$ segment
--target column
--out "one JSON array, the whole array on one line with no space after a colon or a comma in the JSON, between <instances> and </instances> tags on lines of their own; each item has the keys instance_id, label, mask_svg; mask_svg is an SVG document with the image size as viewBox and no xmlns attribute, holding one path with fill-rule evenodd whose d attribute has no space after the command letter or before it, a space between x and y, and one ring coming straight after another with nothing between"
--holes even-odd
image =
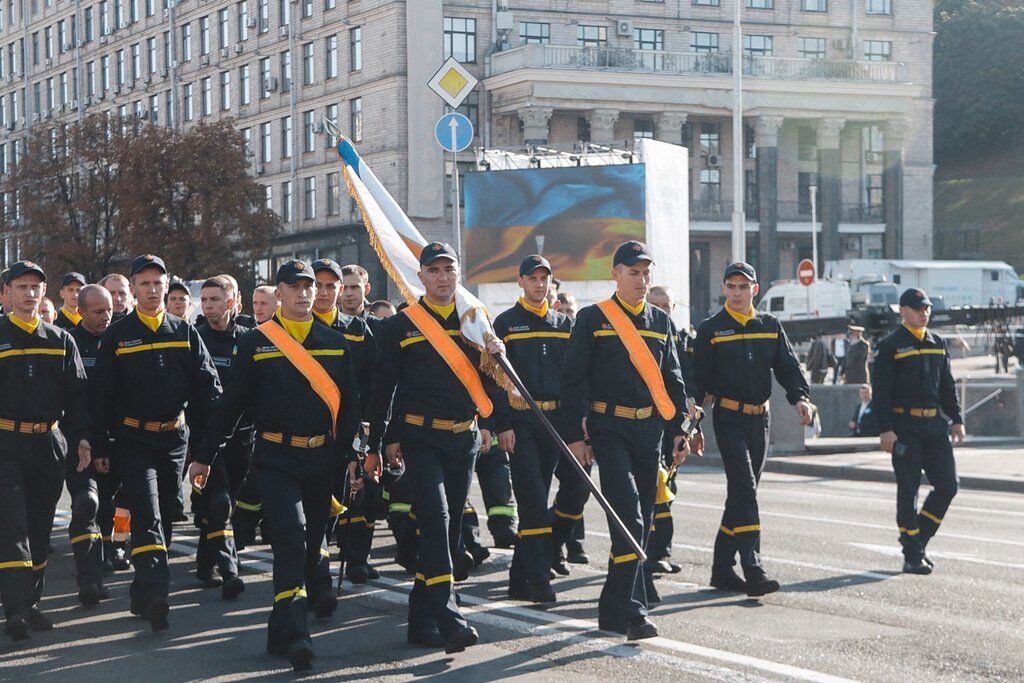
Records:
<instances>
[{"instance_id":1,"label":"column","mask_svg":"<svg viewBox=\"0 0 1024 683\"><path fill-rule=\"evenodd\" d=\"M818 120L817 129L818 167L820 178L819 192L821 209L819 217L821 226L818 243L818 252L819 258L818 269L820 274L826 261L838 259L841 253L838 229L842 209L840 147L841 134L846 120L835 118Z\"/></svg>"},{"instance_id":2,"label":"column","mask_svg":"<svg viewBox=\"0 0 1024 683\"><path fill-rule=\"evenodd\" d=\"M682 112L664 112L656 115L654 119L655 125L655 139L664 142L676 145L686 146L686 141L683 140L683 134L688 115Z\"/></svg>"},{"instance_id":3,"label":"column","mask_svg":"<svg viewBox=\"0 0 1024 683\"><path fill-rule=\"evenodd\" d=\"M903 148L908 122L904 120L887 121L883 129L883 205L885 225L883 252L885 258L902 258L903 252Z\"/></svg>"},{"instance_id":4,"label":"column","mask_svg":"<svg viewBox=\"0 0 1024 683\"><path fill-rule=\"evenodd\" d=\"M619 110L599 109L588 111L587 118L590 128L590 134L591 142L602 145L611 146L615 145L614 128L615 124L619 116Z\"/></svg>"},{"instance_id":5,"label":"column","mask_svg":"<svg viewBox=\"0 0 1024 683\"><path fill-rule=\"evenodd\" d=\"M758 251L760 258L758 270L763 289L767 288L771 281L779 278L778 243L778 133L784 121L783 116L759 116L756 123L756 136L757 154L756 165L758 196L758 218L759 222Z\"/></svg>"},{"instance_id":6,"label":"column","mask_svg":"<svg viewBox=\"0 0 1024 683\"><path fill-rule=\"evenodd\" d=\"M553 108L545 107L527 106L516 111L523 124L523 143L529 145L547 145L549 132L548 124L553 114Z\"/></svg>"}]
</instances>

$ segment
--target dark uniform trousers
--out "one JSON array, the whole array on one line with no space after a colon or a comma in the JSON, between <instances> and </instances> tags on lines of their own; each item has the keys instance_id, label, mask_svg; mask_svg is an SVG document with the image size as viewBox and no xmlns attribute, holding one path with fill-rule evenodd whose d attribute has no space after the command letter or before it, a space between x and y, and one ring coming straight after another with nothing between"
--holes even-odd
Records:
<instances>
[{"instance_id":1,"label":"dark uniform trousers","mask_svg":"<svg viewBox=\"0 0 1024 683\"><path fill-rule=\"evenodd\" d=\"M645 419L628 419L591 412L588 421L588 431L599 471L602 492L629 532L644 547L647 541L652 521L664 424L656 416ZM647 616L647 590L654 587L629 543L621 535L613 532L607 577L599 599L599 621L601 628L622 629L627 623Z\"/></svg>"},{"instance_id":2,"label":"dark uniform trousers","mask_svg":"<svg viewBox=\"0 0 1024 683\"><path fill-rule=\"evenodd\" d=\"M516 534L516 505L513 499L513 486L511 480L509 454L499 448L494 444L487 453L481 453L477 459L475 469L487 515L487 526L494 539L504 539Z\"/></svg>"},{"instance_id":3,"label":"dark uniform trousers","mask_svg":"<svg viewBox=\"0 0 1024 683\"><path fill-rule=\"evenodd\" d=\"M645 549L648 555L648 562L652 563L661 560L665 560L671 557L674 526L671 509L671 505L677 491L676 482L676 472L672 471L674 458L673 453L673 440L665 436L662 443L662 460L661 465L669 474L663 487L659 470L659 480L653 517L653 521L649 539Z\"/></svg>"},{"instance_id":4,"label":"dark uniform trousers","mask_svg":"<svg viewBox=\"0 0 1024 683\"><path fill-rule=\"evenodd\" d=\"M727 480L727 496L720 527L714 544L713 569L726 569L734 566L737 553L746 579L757 579L764 575L760 559L760 521L756 491L766 462L769 439L769 414L750 415L716 406L713 412L713 425Z\"/></svg>"},{"instance_id":5,"label":"dark uniform trousers","mask_svg":"<svg viewBox=\"0 0 1024 683\"><path fill-rule=\"evenodd\" d=\"M255 471L251 467L246 473L241 487L237 494L231 522L235 535L236 550L241 550L248 545L255 543L256 528L263 522L262 503L258 490L258 485Z\"/></svg>"},{"instance_id":6,"label":"dark uniform trousers","mask_svg":"<svg viewBox=\"0 0 1024 683\"><path fill-rule=\"evenodd\" d=\"M898 438L897 443L903 446L900 454L893 453L892 461L897 483L897 521L905 557L912 562L920 560L930 539L936 532L958 490L958 481L952 447L948 433L948 422L941 415L922 417L893 414L893 426ZM917 505L922 469L933 487L919 511Z\"/></svg>"},{"instance_id":7,"label":"dark uniform trousers","mask_svg":"<svg viewBox=\"0 0 1024 683\"><path fill-rule=\"evenodd\" d=\"M515 452L511 459L511 476L519 513L519 528L510 571L510 585L515 586L532 586L542 588L550 586L550 569L554 554L552 514L548 507L548 495L555 467L560 457L543 425L532 411L515 411L512 416L512 425L516 437Z\"/></svg>"},{"instance_id":8,"label":"dark uniform trousers","mask_svg":"<svg viewBox=\"0 0 1024 683\"><path fill-rule=\"evenodd\" d=\"M390 482L385 486L385 493L387 497L387 522L396 542L396 562L401 566L410 568L414 567L417 548L417 530L415 516L412 510L413 493L411 483L408 476L404 475L398 479Z\"/></svg>"},{"instance_id":9,"label":"dark uniform trousers","mask_svg":"<svg viewBox=\"0 0 1024 683\"><path fill-rule=\"evenodd\" d=\"M352 500L347 498L347 465L338 476L335 497L351 510L351 515L347 509L335 519L335 535L339 549L339 559L344 557L346 570L356 566L368 565L378 510L377 502L381 494L380 484L365 479L362 491Z\"/></svg>"},{"instance_id":10,"label":"dark uniform trousers","mask_svg":"<svg viewBox=\"0 0 1024 683\"><path fill-rule=\"evenodd\" d=\"M584 536L584 519L583 512L590 495L590 490L576 472L572 464L560 459L555 466L554 475L558 480L559 484L551 510L552 514L553 542L556 550L565 545L580 544ZM587 467L587 473L590 474L591 468Z\"/></svg>"},{"instance_id":11,"label":"dark uniform trousers","mask_svg":"<svg viewBox=\"0 0 1024 683\"><path fill-rule=\"evenodd\" d=\"M239 573L233 528L227 528L232 514L233 501L243 485L249 465L253 444L253 434L251 430L236 432L227 443L220 455L212 464L208 481L202 490L193 489L191 497L192 509L200 536L197 552L197 569L201 576L210 575L215 566L222 577L235 576Z\"/></svg>"},{"instance_id":12,"label":"dark uniform trousers","mask_svg":"<svg viewBox=\"0 0 1024 683\"><path fill-rule=\"evenodd\" d=\"M76 580L79 587L91 584L103 585L104 564L110 546L114 511L113 499L120 485L118 478L112 473L97 473L92 465L83 472L77 472L77 457L69 458L65 480L71 500L71 517L68 531L76 568Z\"/></svg>"},{"instance_id":13,"label":"dark uniform trousers","mask_svg":"<svg viewBox=\"0 0 1024 683\"><path fill-rule=\"evenodd\" d=\"M274 556L273 568L274 606L269 620L267 647L272 654L283 654L296 642L303 641L311 645L307 621L307 607L332 594L326 538L337 455L329 439L325 445L314 449L301 449L257 439L254 457L254 469Z\"/></svg>"},{"instance_id":14,"label":"dark uniform trousers","mask_svg":"<svg viewBox=\"0 0 1024 683\"><path fill-rule=\"evenodd\" d=\"M415 519L419 534L415 580L409 603L409 631L418 631L436 625L444 639L468 624L456 604L453 588L452 556L458 549L462 519L476 458L479 450L479 433L476 428L458 434L402 423L397 434L406 465L405 479L411 482Z\"/></svg>"}]
</instances>

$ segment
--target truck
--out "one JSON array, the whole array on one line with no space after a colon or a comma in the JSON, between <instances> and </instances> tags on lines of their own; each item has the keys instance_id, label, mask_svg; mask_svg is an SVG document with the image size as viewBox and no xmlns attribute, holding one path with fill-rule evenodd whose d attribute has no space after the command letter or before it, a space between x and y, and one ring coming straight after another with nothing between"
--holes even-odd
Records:
<instances>
[{"instance_id":1,"label":"truck","mask_svg":"<svg viewBox=\"0 0 1024 683\"><path fill-rule=\"evenodd\" d=\"M850 283L854 290L853 303L858 304L857 294L874 288L881 291L878 285L889 283L887 289L899 291L912 287L923 289L933 298L940 297L945 307L964 306L986 306L992 304L1014 304L1024 299L1024 284L1011 265L1001 261L869 259L868 259L852 259L825 262L824 277L829 280L842 280Z\"/></svg>"},{"instance_id":2,"label":"truck","mask_svg":"<svg viewBox=\"0 0 1024 683\"><path fill-rule=\"evenodd\" d=\"M826 318L845 316L851 308L851 289L849 283L841 280L818 280L808 287L796 281L775 281L763 295L757 305L759 311L770 313L782 321L801 319Z\"/></svg>"}]
</instances>

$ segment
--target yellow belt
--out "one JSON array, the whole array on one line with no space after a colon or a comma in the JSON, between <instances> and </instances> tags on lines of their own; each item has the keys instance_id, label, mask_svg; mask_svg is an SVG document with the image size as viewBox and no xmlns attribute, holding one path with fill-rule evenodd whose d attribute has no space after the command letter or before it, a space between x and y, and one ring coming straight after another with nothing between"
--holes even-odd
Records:
<instances>
[{"instance_id":1,"label":"yellow belt","mask_svg":"<svg viewBox=\"0 0 1024 683\"><path fill-rule=\"evenodd\" d=\"M128 427L151 432L166 432L175 431L183 425L185 421L184 414L180 414L173 420L164 422L158 421L144 421L139 419L127 417L123 418L122 424Z\"/></svg>"},{"instance_id":2,"label":"yellow belt","mask_svg":"<svg viewBox=\"0 0 1024 683\"><path fill-rule=\"evenodd\" d=\"M453 420L447 420L435 418L429 418L429 427L433 429L455 433L457 434L469 431L475 425L475 419L471 419L463 422L457 422ZM415 426L428 426L427 419L424 415L407 414L402 418L405 423Z\"/></svg>"},{"instance_id":3,"label":"yellow belt","mask_svg":"<svg viewBox=\"0 0 1024 683\"><path fill-rule=\"evenodd\" d=\"M653 406L648 406L639 408L617 405L611 405L605 402L599 401L591 403L591 410L597 413L606 414L610 414L620 418L634 420L644 420L650 418L653 414Z\"/></svg>"},{"instance_id":4,"label":"yellow belt","mask_svg":"<svg viewBox=\"0 0 1024 683\"><path fill-rule=\"evenodd\" d=\"M51 432L58 427L59 421L50 422L26 422L0 418L0 430L20 433L25 434L45 434Z\"/></svg>"},{"instance_id":5,"label":"yellow belt","mask_svg":"<svg viewBox=\"0 0 1024 683\"><path fill-rule=\"evenodd\" d=\"M724 398L720 398L717 403L718 406L731 411L740 412L751 415L761 415L768 411L768 403L758 404L746 404L732 399Z\"/></svg>"},{"instance_id":6,"label":"yellow belt","mask_svg":"<svg viewBox=\"0 0 1024 683\"><path fill-rule=\"evenodd\" d=\"M938 408L915 408L893 407L893 412L899 414L908 414L913 417L924 417L922 418L934 417L938 415Z\"/></svg>"},{"instance_id":7,"label":"yellow belt","mask_svg":"<svg viewBox=\"0 0 1024 683\"><path fill-rule=\"evenodd\" d=\"M560 402L556 400L551 400L547 401L535 401L541 410L546 412L555 410L559 408ZM522 411L527 411L532 409L527 405L523 405L522 407L512 406L514 409Z\"/></svg>"},{"instance_id":8,"label":"yellow belt","mask_svg":"<svg viewBox=\"0 0 1024 683\"><path fill-rule=\"evenodd\" d=\"M280 444L286 444L293 447L310 449L322 447L326 442L327 438L326 434L311 436L304 436L288 435L278 432L260 432L260 437L273 443Z\"/></svg>"}]
</instances>

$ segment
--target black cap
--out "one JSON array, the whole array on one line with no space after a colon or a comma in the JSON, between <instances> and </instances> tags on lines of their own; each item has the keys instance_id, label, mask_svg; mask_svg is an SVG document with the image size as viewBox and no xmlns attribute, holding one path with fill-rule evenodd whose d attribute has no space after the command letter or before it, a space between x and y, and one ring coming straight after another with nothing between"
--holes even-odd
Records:
<instances>
[{"instance_id":1,"label":"black cap","mask_svg":"<svg viewBox=\"0 0 1024 683\"><path fill-rule=\"evenodd\" d=\"M135 258L131 264L130 275L133 275L149 267L156 267L166 274L167 270L165 263L160 257L150 254L144 254Z\"/></svg>"},{"instance_id":2,"label":"black cap","mask_svg":"<svg viewBox=\"0 0 1024 683\"><path fill-rule=\"evenodd\" d=\"M191 293L189 289L183 280L180 277L174 276L170 278L170 280L167 291L169 292L175 289L179 289L190 295Z\"/></svg>"},{"instance_id":3,"label":"black cap","mask_svg":"<svg viewBox=\"0 0 1024 683\"><path fill-rule=\"evenodd\" d=\"M437 242L433 242L426 245L422 251L419 260L420 266L426 266L439 258L447 258L457 263L458 259L457 255L452 246L446 243Z\"/></svg>"},{"instance_id":4,"label":"black cap","mask_svg":"<svg viewBox=\"0 0 1024 683\"><path fill-rule=\"evenodd\" d=\"M757 276L754 267L747 263L743 262L737 262L729 265L726 269L723 277L723 281L734 275L741 275L743 276L752 282L757 282Z\"/></svg>"},{"instance_id":5,"label":"black cap","mask_svg":"<svg viewBox=\"0 0 1024 683\"><path fill-rule=\"evenodd\" d=\"M554 274L549 262L543 256L536 254L528 256L522 260L519 271L519 276L524 276L532 274L536 269L541 268L547 269L549 273Z\"/></svg>"},{"instance_id":6,"label":"black cap","mask_svg":"<svg viewBox=\"0 0 1024 683\"><path fill-rule=\"evenodd\" d=\"M914 309L919 309L933 305L931 301L923 290L915 288L910 288L903 292L900 297L899 302L899 306L907 306Z\"/></svg>"},{"instance_id":7,"label":"black cap","mask_svg":"<svg viewBox=\"0 0 1024 683\"><path fill-rule=\"evenodd\" d=\"M37 264L31 261L25 260L12 264L6 273L4 284L8 284L15 279L29 273L35 273L39 275L45 283L46 275L42 268Z\"/></svg>"},{"instance_id":8,"label":"black cap","mask_svg":"<svg viewBox=\"0 0 1024 683\"><path fill-rule=\"evenodd\" d=\"M333 260L324 258L312 262L311 266L314 274L323 270L329 271L335 275L341 280L343 276L340 264Z\"/></svg>"},{"instance_id":9,"label":"black cap","mask_svg":"<svg viewBox=\"0 0 1024 683\"><path fill-rule=\"evenodd\" d=\"M77 282L84 286L88 284L84 275L80 273L72 271L72 272L67 273L62 277L61 288L62 288L74 282Z\"/></svg>"},{"instance_id":10,"label":"black cap","mask_svg":"<svg viewBox=\"0 0 1024 683\"><path fill-rule=\"evenodd\" d=\"M619 246L614 255L613 260L613 266L621 264L628 266L632 266L641 261L647 260L654 264L654 260L646 244L638 241L628 241Z\"/></svg>"},{"instance_id":11,"label":"black cap","mask_svg":"<svg viewBox=\"0 0 1024 683\"><path fill-rule=\"evenodd\" d=\"M288 261L281 265L277 271L275 281L277 283L293 284L299 279L304 278L315 281L314 271L309 264L301 260L295 259Z\"/></svg>"}]
</instances>

